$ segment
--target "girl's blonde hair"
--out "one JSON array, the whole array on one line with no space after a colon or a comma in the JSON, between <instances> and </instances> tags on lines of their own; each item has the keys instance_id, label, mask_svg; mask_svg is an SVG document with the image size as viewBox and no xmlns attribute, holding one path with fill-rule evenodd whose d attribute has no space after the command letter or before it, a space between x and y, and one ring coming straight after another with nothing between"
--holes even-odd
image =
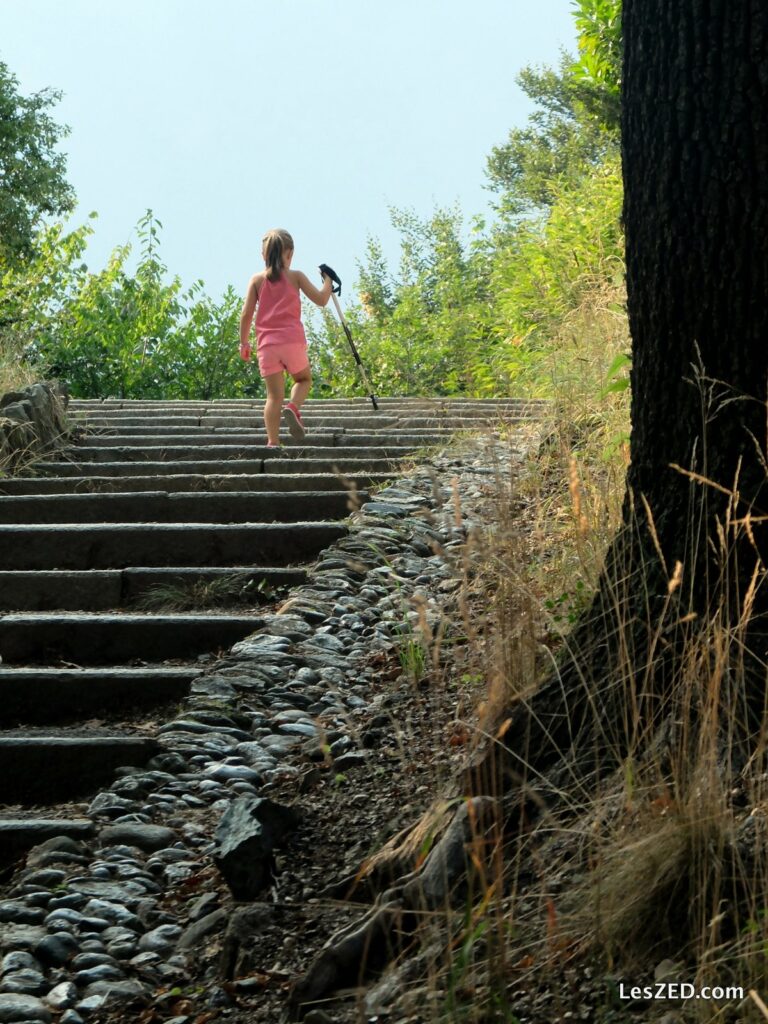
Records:
<instances>
[{"instance_id":1,"label":"girl's blonde hair","mask_svg":"<svg viewBox=\"0 0 768 1024\"><path fill-rule=\"evenodd\" d=\"M277 281L280 277L284 261L284 253L293 251L294 243L291 235L285 229L272 229L266 233L263 239L264 257L267 268L266 276L269 281Z\"/></svg>"}]
</instances>

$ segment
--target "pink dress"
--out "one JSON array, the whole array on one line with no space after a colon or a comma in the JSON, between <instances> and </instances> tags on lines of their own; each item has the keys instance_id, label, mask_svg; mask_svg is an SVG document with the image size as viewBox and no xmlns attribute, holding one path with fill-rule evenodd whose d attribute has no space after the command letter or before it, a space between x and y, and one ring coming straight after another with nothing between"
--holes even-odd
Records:
<instances>
[{"instance_id":1,"label":"pink dress","mask_svg":"<svg viewBox=\"0 0 768 1024\"><path fill-rule=\"evenodd\" d=\"M255 323L257 339L257 355L262 376L284 371L294 374L304 369L308 364L306 335L301 319L301 301L299 292L291 283L286 274L282 273L279 279L273 282L265 278L260 288Z\"/></svg>"}]
</instances>

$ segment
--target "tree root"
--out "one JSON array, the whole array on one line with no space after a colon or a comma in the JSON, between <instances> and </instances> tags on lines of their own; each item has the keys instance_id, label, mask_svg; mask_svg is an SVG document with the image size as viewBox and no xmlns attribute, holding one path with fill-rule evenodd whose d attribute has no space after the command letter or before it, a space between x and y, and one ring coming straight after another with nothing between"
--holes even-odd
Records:
<instances>
[{"instance_id":1,"label":"tree root","mask_svg":"<svg viewBox=\"0 0 768 1024\"><path fill-rule=\"evenodd\" d=\"M395 884L380 895L373 907L361 918L333 935L302 978L294 985L289 1001L286 1020L299 1022L311 1005L338 988L358 983L383 967L407 948L414 940L420 917L425 913L451 907L465 892L476 869L488 860L488 837L498 825L498 803L490 797L477 797L465 800L454 814L443 835L418 869L399 878ZM428 834L423 819L412 831L414 839L401 833L389 844L388 855L379 864L389 866L396 861L395 851L421 849Z\"/></svg>"}]
</instances>

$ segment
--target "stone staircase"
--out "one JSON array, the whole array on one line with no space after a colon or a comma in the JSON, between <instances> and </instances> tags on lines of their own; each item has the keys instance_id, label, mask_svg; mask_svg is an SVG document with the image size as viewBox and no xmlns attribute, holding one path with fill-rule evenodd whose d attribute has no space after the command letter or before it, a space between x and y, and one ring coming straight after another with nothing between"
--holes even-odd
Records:
<instances>
[{"instance_id":1,"label":"stone staircase","mask_svg":"<svg viewBox=\"0 0 768 1024\"><path fill-rule=\"evenodd\" d=\"M0 804L47 804L83 796L109 781L117 766L146 763L160 748L157 739L125 724L143 710L184 696L201 669L197 659L229 647L258 626L259 603L306 579L306 568L324 548L346 534L348 512L368 501L371 485L396 477L404 463L426 457L430 448L446 444L460 431L483 430L540 414L540 403L515 401L381 399L378 413L363 400L311 400L304 409L308 438L276 452L267 449L259 401L73 401L69 408L77 442L54 461L41 461L21 475L0 481ZM147 603L160 587L189 595L218 587L232 606L165 612ZM0 848L24 846L23 833L44 839L46 823L25 813L0 815ZM50 825L56 835L66 831L61 820ZM106 716L111 724L93 725L93 716ZM68 822L76 835L83 822Z\"/></svg>"}]
</instances>

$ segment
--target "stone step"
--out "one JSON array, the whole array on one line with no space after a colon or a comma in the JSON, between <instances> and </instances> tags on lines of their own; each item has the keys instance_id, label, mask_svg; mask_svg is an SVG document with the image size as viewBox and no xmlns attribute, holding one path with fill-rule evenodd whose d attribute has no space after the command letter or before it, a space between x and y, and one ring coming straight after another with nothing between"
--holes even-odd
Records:
<instances>
[{"instance_id":1,"label":"stone step","mask_svg":"<svg viewBox=\"0 0 768 1024\"><path fill-rule=\"evenodd\" d=\"M193 445L204 447L235 446L258 447L267 448L267 437L263 430L247 432L221 430L212 432L209 428L199 428L198 432L170 433L164 431L147 434L107 430L101 433L88 433L76 446L76 451L97 447L183 447ZM402 442L410 446L434 445L443 444L452 438L455 431L438 427L425 430L417 430L400 433L389 432L380 434L368 431L352 432L327 431L309 435L297 446L304 447L370 447L380 442L384 445ZM287 443L290 439L286 436L282 439Z\"/></svg>"},{"instance_id":2,"label":"stone step","mask_svg":"<svg viewBox=\"0 0 768 1024\"><path fill-rule=\"evenodd\" d=\"M528 418L517 414L501 413L489 415L487 411L469 411L460 416L429 414L417 417L402 415L381 415L367 416L351 413L340 416L307 413L303 418L306 426L312 433L376 431L387 429L422 430L438 427L460 430L474 430L489 424L515 422ZM264 430L263 417L257 413L224 415L211 413L197 416L179 415L153 415L149 425L146 417L139 417L129 412L117 411L110 414L76 414L75 423L89 430L121 429L130 433L147 434L159 429L165 432L208 430L220 431L246 429Z\"/></svg>"},{"instance_id":3,"label":"stone step","mask_svg":"<svg viewBox=\"0 0 768 1024\"><path fill-rule=\"evenodd\" d=\"M266 472L255 474L236 473L228 474L209 474L181 473L153 476L141 475L108 476L26 477L0 478L0 495L12 495L117 493L153 491L180 492L263 492L269 491L292 492L367 489L373 482L380 483L397 478L393 472L370 474L353 473L343 476L331 473L289 473L275 474ZM131 468L141 469L131 462Z\"/></svg>"},{"instance_id":4,"label":"stone step","mask_svg":"<svg viewBox=\"0 0 768 1024\"><path fill-rule=\"evenodd\" d=\"M92 793L96 789L111 782L116 768L129 765L142 766L162 749L156 739L121 735L84 735L36 734L25 736L0 735L0 800L5 803L42 804Z\"/></svg>"},{"instance_id":5,"label":"stone step","mask_svg":"<svg viewBox=\"0 0 768 1024\"><path fill-rule=\"evenodd\" d=\"M387 444L383 443L379 446L319 446L297 445L274 452L261 445L214 445L210 446L194 445L179 446L170 444L160 447L102 446L79 445L68 453L69 457L78 461L94 463L130 461L163 462L187 461L218 462L218 471L224 471L227 464L261 458L266 460L290 457L319 459L327 461L334 460L339 464L346 464L357 459L389 459L401 461L413 453L419 444Z\"/></svg>"},{"instance_id":6,"label":"stone step","mask_svg":"<svg viewBox=\"0 0 768 1024\"><path fill-rule=\"evenodd\" d=\"M3 817L0 821L0 867L7 866L33 847L51 839L63 836L75 840L88 840L95 832L95 824L89 819L45 818L25 817L21 818Z\"/></svg>"},{"instance_id":7,"label":"stone step","mask_svg":"<svg viewBox=\"0 0 768 1024\"><path fill-rule=\"evenodd\" d=\"M194 657L202 653L228 647L256 630L260 620L255 613L235 614L208 611L202 614L110 614L73 612L10 614L0 617L0 653L4 665L31 664L57 664L64 661L80 665L103 665L127 662L139 655L146 661Z\"/></svg>"},{"instance_id":8,"label":"stone step","mask_svg":"<svg viewBox=\"0 0 768 1024\"><path fill-rule=\"evenodd\" d=\"M72 450L72 456L88 459L101 459L100 450L134 452L126 458L158 459L157 450L167 453L161 458L198 458L194 455L173 456L175 452L201 453L201 459L207 451L222 459L253 459L256 454L266 458L275 458L275 451L266 447L266 434L239 434L237 440L226 434L207 434L200 437L184 434L179 436L159 434L154 437L137 437L130 434L87 434ZM294 441L286 435L282 436L284 446L294 452L304 449L316 458L315 452L342 452L346 455L353 455L358 451L367 452L371 458L388 454L394 447L406 451L444 444L454 436L453 431L430 430L419 433L347 433L309 434L301 441Z\"/></svg>"},{"instance_id":9,"label":"stone step","mask_svg":"<svg viewBox=\"0 0 768 1024\"><path fill-rule=\"evenodd\" d=\"M70 461L42 461L35 463L35 472L44 475L77 477L134 475L138 476L191 475L228 475L232 472L251 475L266 474L312 474L341 473L345 475L366 474L372 479L380 479L381 473L390 476L403 459L413 455L410 449L395 457L357 457L343 456L340 449L335 457L310 457L289 455L287 450L268 458L234 460L230 462L213 459L198 462L193 460L149 462L137 461L120 461L91 463Z\"/></svg>"},{"instance_id":10,"label":"stone step","mask_svg":"<svg viewBox=\"0 0 768 1024\"><path fill-rule=\"evenodd\" d=\"M158 704L182 699L188 692L191 681L200 674L199 668L157 665L140 668L81 668L77 669L25 668L0 669L0 726L7 727L23 724L48 724L130 708L151 707Z\"/></svg>"},{"instance_id":11,"label":"stone step","mask_svg":"<svg viewBox=\"0 0 768 1024\"><path fill-rule=\"evenodd\" d=\"M307 561L324 548L347 534L347 527L340 523L313 522L293 524L220 524L196 523L150 524L123 523L107 524L45 524L37 526L0 525L0 570L85 569L127 568L132 566L161 567L198 565L205 567L251 566L264 564L283 566Z\"/></svg>"},{"instance_id":12,"label":"stone step","mask_svg":"<svg viewBox=\"0 0 768 1024\"><path fill-rule=\"evenodd\" d=\"M104 523L121 522L147 523L212 522L292 522L343 518L360 505L360 501L368 500L368 491L362 491L354 497L339 489L328 491L300 492L204 492L198 493L157 491L137 493L109 493L0 496L0 524Z\"/></svg>"},{"instance_id":13,"label":"stone step","mask_svg":"<svg viewBox=\"0 0 768 1024\"><path fill-rule=\"evenodd\" d=\"M68 408L72 410L111 409L138 409L155 411L161 409L190 411L229 408L238 410L250 408L262 410L264 405L264 398L232 398L201 400L127 399L110 398L106 399L71 399ZM546 408L551 406L551 400L543 398L499 397L494 398L426 397L381 397L377 399L380 409L389 410L396 408L415 410L442 408L461 410L472 408L484 410L501 408ZM372 414L376 413L367 397L349 398L309 398L302 408L308 412L320 409L329 411L366 410Z\"/></svg>"},{"instance_id":14,"label":"stone step","mask_svg":"<svg viewBox=\"0 0 768 1024\"><path fill-rule=\"evenodd\" d=\"M215 588L219 604L257 604L269 601L274 591L300 585L307 580L306 570L298 568L255 567L251 568L219 567L205 568L184 566L172 568L142 568L75 570L0 571L0 611L97 611L114 610L140 601L158 589L181 588L191 595L195 587L202 602L201 588ZM232 601L224 602L224 592L231 587Z\"/></svg>"}]
</instances>

